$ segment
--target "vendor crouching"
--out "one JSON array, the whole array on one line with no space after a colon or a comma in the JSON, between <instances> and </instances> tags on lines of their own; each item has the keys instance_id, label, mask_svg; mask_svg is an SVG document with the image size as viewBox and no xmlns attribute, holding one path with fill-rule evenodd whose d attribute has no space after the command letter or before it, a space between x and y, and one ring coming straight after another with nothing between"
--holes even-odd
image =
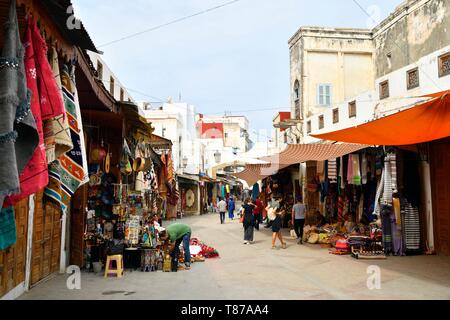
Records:
<instances>
[{"instance_id":1,"label":"vendor crouching","mask_svg":"<svg viewBox=\"0 0 450 320\"><path fill-rule=\"evenodd\" d=\"M183 243L184 253L185 271L190 269L191 256L189 248L190 244L190 240L192 232L191 227L185 224L178 223L174 223L166 227L167 228L159 233L160 240L169 242L171 246L174 245L174 247L170 249L170 254L172 258L172 261L177 267L178 263L178 259L180 252L179 244Z\"/></svg>"}]
</instances>

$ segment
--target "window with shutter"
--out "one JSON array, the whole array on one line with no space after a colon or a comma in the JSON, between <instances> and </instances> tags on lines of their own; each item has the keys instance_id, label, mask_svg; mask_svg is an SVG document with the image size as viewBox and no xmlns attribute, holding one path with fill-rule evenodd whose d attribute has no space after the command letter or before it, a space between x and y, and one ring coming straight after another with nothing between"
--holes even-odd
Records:
<instances>
[{"instance_id":1,"label":"window with shutter","mask_svg":"<svg viewBox=\"0 0 450 320\"><path fill-rule=\"evenodd\" d=\"M332 89L330 84L321 84L319 85L318 86L318 91L317 96L318 94L318 104L321 106L331 106L331 100Z\"/></svg>"}]
</instances>

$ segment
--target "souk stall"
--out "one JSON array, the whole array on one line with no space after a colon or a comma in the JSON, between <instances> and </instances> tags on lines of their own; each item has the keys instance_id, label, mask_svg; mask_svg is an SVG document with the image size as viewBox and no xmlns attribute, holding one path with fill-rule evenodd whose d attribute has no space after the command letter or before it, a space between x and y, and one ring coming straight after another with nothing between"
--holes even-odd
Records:
<instances>
[{"instance_id":1,"label":"souk stall","mask_svg":"<svg viewBox=\"0 0 450 320\"><path fill-rule=\"evenodd\" d=\"M309 193L317 193L319 200L319 206L317 211L307 215L306 225L304 229L304 241L332 248L332 253L339 254L351 254L357 258L384 258L389 255L399 256L421 254L424 246L423 237L424 216L419 211L421 204L421 180L419 172L420 164L419 154L398 148L384 148L370 148L332 160L325 161L317 164L316 176L308 182Z\"/></svg>"}]
</instances>

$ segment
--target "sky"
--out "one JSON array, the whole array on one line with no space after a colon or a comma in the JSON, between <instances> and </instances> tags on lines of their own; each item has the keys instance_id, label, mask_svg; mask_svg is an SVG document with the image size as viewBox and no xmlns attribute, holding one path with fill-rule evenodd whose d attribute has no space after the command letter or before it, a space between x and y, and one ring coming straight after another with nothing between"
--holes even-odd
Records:
<instances>
[{"instance_id":1,"label":"sky","mask_svg":"<svg viewBox=\"0 0 450 320\"><path fill-rule=\"evenodd\" d=\"M170 96L175 101L181 100L195 106L197 112L207 115L222 115L226 112L233 115L246 115L250 121L251 133L254 141L263 141L272 131L272 120L278 111L290 111L289 39L302 26L350 27L355 28L373 27L374 21L380 21L389 15L402 0L241 0L221 8L141 35L104 46L108 43L156 26L226 3L231 0L73 0L75 13L82 21L98 49L104 52L103 58L123 85L130 89L130 93L136 101L164 101Z\"/></svg>"}]
</instances>

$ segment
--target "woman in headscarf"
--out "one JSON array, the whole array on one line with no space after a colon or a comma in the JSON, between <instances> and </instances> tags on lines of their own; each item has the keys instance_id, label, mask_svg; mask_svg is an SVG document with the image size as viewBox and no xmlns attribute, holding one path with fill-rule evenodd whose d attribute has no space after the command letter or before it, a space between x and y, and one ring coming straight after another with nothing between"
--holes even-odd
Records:
<instances>
[{"instance_id":1,"label":"woman in headscarf","mask_svg":"<svg viewBox=\"0 0 450 320\"><path fill-rule=\"evenodd\" d=\"M251 198L246 198L244 205L242 206L243 208L244 214L243 218L244 234L244 244L249 244L254 241L253 240L254 230L254 225L255 221L254 219L253 210L255 206L251 201Z\"/></svg>"}]
</instances>

